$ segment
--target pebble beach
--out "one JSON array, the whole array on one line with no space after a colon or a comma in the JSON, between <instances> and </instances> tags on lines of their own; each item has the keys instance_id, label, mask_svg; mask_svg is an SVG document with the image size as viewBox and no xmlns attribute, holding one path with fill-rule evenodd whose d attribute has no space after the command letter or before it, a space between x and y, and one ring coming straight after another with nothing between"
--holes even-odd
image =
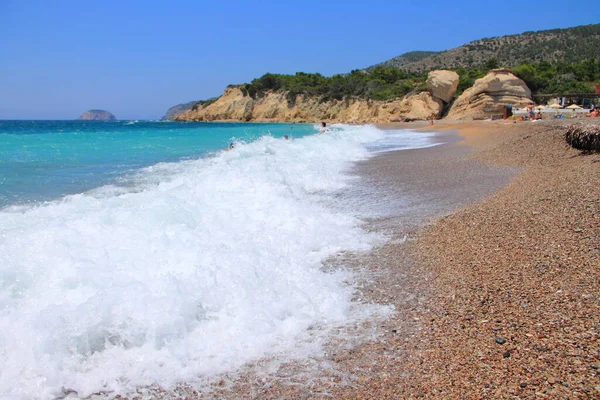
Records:
<instances>
[{"instance_id":1,"label":"pebble beach","mask_svg":"<svg viewBox=\"0 0 600 400\"><path fill-rule=\"evenodd\" d=\"M327 267L353 265L359 272L355 300L392 306L396 311L390 317L370 320L356 326L340 328L344 334L334 338L318 357L282 364L263 359L234 375L224 375L212 384L210 390L181 386L168 393L148 387L132 398L279 399L600 399L600 153L574 150L563 139L569 121L513 122L496 121L438 122L433 127L423 123L393 124L382 128L438 130L441 146L386 153L359 164L354 172L362 177L362 183L377 189L373 193L388 193L383 201L393 198L395 190L411 200L390 215L368 221L366 228L387 233L391 240L384 245L364 254L339 254ZM352 341L353 331L362 339ZM372 338L365 341L365 332Z\"/></svg>"},{"instance_id":2,"label":"pebble beach","mask_svg":"<svg viewBox=\"0 0 600 400\"><path fill-rule=\"evenodd\" d=\"M352 346L331 345L318 377L301 372L315 363L288 366L267 378L249 373L241 379L223 380L214 393L195 393L200 398L312 399L317 398L362 399L513 399L530 398L553 399L591 399L600 397L600 154L580 152L567 145L563 137L568 122L556 121L509 123L501 121L478 121L461 123L441 122L432 127L414 123L407 126L414 129L438 130L447 135L460 135L452 143L437 147L384 154L357 167L366 181L376 185L398 185L415 196L412 211L371 222L374 229L393 229L396 239L384 246L354 259L354 264L371 270L370 278L361 285L356 297L394 306L397 313L389 319L372 323L377 339ZM421 199L427 199L427 209L417 207Z\"/></svg>"},{"instance_id":3,"label":"pebble beach","mask_svg":"<svg viewBox=\"0 0 600 400\"><path fill-rule=\"evenodd\" d=\"M409 290L427 294L427 299L403 309L397 322L399 328L408 320L409 331L392 330L385 341L371 350L379 353L374 374L358 387L339 391L336 398L454 398L458 399L497 398L598 398L600 394L600 345L598 341L600 330L600 154L586 154L571 148L564 141L565 123L546 121L539 123L479 122L441 125L437 129L456 129L466 139L458 144L473 149L464 157L482 165L517 169L513 180L492 195L430 222L416 232L412 241L389 251L410 254L412 275L423 278L410 280ZM389 353L401 354L400 359L390 360Z\"/></svg>"},{"instance_id":4,"label":"pebble beach","mask_svg":"<svg viewBox=\"0 0 600 400\"><path fill-rule=\"evenodd\" d=\"M424 228L410 249L421 268L432 274L431 288L433 293L427 312L421 316L426 340L416 344L411 365L415 367L410 379L399 384L396 393L381 392L382 397L469 398L600 398L600 343L600 290L600 154L584 154L564 144L564 124L545 121L538 124L487 125L485 131L474 124L460 131L475 148L472 158L492 165L517 167L523 169L509 185L484 201L473 204Z\"/></svg>"}]
</instances>

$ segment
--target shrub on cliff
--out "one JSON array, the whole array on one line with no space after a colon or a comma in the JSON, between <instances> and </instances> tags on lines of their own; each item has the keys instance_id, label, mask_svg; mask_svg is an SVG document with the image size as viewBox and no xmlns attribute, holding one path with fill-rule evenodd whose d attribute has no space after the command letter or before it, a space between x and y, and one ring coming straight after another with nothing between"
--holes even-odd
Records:
<instances>
[{"instance_id":1,"label":"shrub on cliff","mask_svg":"<svg viewBox=\"0 0 600 400\"><path fill-rule=\"evenodd\" d=\"M197 111L199 109L204 108L218 100L218 98L217 97L213 97L205 100L201 100L194 103L192 107L189 108L193 111Z\"/></svg>"},{"instance_id":2,"label":"shrub on cliff","mask_svg":"<svg viewBox=\"0 0 600 400\"><path fill-rule=\"evenodd\" d=\"M340 100L350 97L358 97L379 100L384 100L401 97L412 90L418 83L425 82L425 75L412 74L393 68L377 67L370 71L353 70L348 74L339 74L328 77L318 74L299 72L293 75L272 74L268 73L259 78L254 79L250 84L246 84L241 87L242 93L255 99L261 97L267 92L287 91L286 97L289 104L293 104L297 95L319 96L321 101Z\"/></svg>"}]
</instances>

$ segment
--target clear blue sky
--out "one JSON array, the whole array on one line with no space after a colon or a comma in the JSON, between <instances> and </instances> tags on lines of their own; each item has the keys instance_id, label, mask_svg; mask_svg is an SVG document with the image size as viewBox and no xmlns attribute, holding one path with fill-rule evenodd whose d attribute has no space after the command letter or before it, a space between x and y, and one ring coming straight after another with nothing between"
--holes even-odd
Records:
<instances>
[{"instance_id":1,"label":"clear blue sky","mask_svg":"<svg viewBox=\"0 0 600 400\"><path fill-rule=\"evenodd\" d=\"M168 107L184 102L219 96L227 84L247 82L267 72L279 73L314 72L330 75L368 66L412 50L446 50L480 38L597 23L600 15L583 3L548 0L537 2L438 1L404 2L396 0L346 1L309 0L301 1L231 1L43 0L0 0L0 119L72 119L90 108L106 109L121 119L153 119L161 117Z\"/></svg>"}]
</instances>

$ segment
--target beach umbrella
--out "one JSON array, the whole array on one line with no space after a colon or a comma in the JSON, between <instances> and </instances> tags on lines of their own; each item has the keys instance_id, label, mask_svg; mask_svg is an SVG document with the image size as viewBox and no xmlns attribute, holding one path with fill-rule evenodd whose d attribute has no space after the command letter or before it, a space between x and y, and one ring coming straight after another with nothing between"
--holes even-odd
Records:
<instances>
[{"instance_id":1,"label":"beach umbrella","mask_svg":"<svg viewBox=\"0 0 600 400\"><path fill-rule=\"evenodd\" d=\"M565 108L570 109L579 109L583 108L575 104L573 104Z\"/></svg>"},{"instance_id":2,"label":"beach umbrella","mask_svg":"<svg viewBox=\"0 0 600 400\"><path fill-rule=\"evenodd\" d=\"M534 107L538 110L542 110L546 108L546 107L542 105L538 105L540 106Z\"/></svg>"},{"instance_id":3,"label":"beach umbrella","mask_svg":"<svg viewBox=\"0 0 600 400\"><path fill-rule=\"evenodd\" d=\"M556 109L558 109L562 108L560 104L555 103L548 106L548 107Z\"/></svg>"}]
</instances>

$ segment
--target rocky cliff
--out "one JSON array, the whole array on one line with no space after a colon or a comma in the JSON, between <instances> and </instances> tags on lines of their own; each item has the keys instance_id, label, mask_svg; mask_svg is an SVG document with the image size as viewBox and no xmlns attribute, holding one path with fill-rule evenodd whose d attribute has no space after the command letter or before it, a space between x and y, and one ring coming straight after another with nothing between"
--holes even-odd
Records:
<instances>
[{"instance_id":1,"label":"rocky cliff","mask_svg":"<svg viewBox=\"0 0 600 400\"><path fill-rule=\"evenodd\" d=\"M444 111L448 111L447 119L485 119L502 113L505 105L521 107L531 102L531 92L524 82L507 70L497 68L483 78L477 80L474 85L453 101L458 86L459 76L455 72L442 70L430 72L427 81L427 89L411 93L400 99L385 101L377 101L359 98L348 98L344 100L321 101L319 97L311 97L299 95L290 101L286 92L266 92L263 96L255 98L243 93L239 86L229 86L218 100L207 102L199 102L192 108L172 118L177 121L221 121L238 122L242 121L267 122L316 122L321 121L347 123L378 123L438 119L443 115Z\"/></svg>"},{"instance_id":2,"label":"rocky cliff","mask_svg":"<svg viewBox=\"0 0 600 400\"><path fill-rule=\"evenodd\" d=\"M421 116L411 114L411 109L402 104L402 100L386 101L376 101L354 98L340 101L336 100L324 102L317 98L298 95L293 103L289 103L285 93L268 92L262 97L255 99L242 93L241 89L236 86L229 86L219 99L207 106L200 106L193 110L188 110L173 118L177 121L223 121L288 122L305 122L330 121L350 123L386 122L394 120L413 119L425 119ZM406 115L400 116L399 109L406 110Z\"/></svg>"},{"instance_id":3,"label":"rocky cliff","mask_svg":"<svg viewBox=\"0 0 600 400\"><path fill-rule=\"evenodd\" d=\"M291 100L286 92L276 91L268 91L264 95L254 98L243 92L240 86L229 86L218 100L203 104L199 102L192 108L172 118L177 121L246 121L267 122L271 121L284 122L315 122L319 121L351 123L377 123L436 119L441 116L448 100L453 97L458 81L458 75L448 71L437 71L432 72L437 78L433 84L429 85L427 90L413 92L401 99L378 101L361 98L347 98L343 100L322 101L319 97L298 95Z\"/></svg>"},{"instance_id":4,"label":"rocky cliff","mask_svg":"<svg viewBox=\"0 0 600 400\"><path fill-rule=\"evenodd\" d=\"M195 110L189 110L175 117L175 121L243 121L266 122L315 122L319 121L349 123L377 123L432 119L438 118L442 111L444 105L438 100L433 98L429 92L423 92L407 96L403 99L388 101L375 101L366 99L354 98L321 102L319 98L298 95L293 103L289 103L285 93L269 92L263 97L255 99L243 94L239 87L229 87L217 101L205 107L199 107Z\"/></svg>"},{"instance_id":5,"label":"rocky cliff","mask_svg":"<svg viewBox=\"0 0 600 400\"><path fill-rule=\"evenodd\" d=\"M115 116L109 112L104 110L89 110L85 112L78 118L76 119L81 120L93 120L112 121L117 120Z\"/></svg>"}]
</instances>

